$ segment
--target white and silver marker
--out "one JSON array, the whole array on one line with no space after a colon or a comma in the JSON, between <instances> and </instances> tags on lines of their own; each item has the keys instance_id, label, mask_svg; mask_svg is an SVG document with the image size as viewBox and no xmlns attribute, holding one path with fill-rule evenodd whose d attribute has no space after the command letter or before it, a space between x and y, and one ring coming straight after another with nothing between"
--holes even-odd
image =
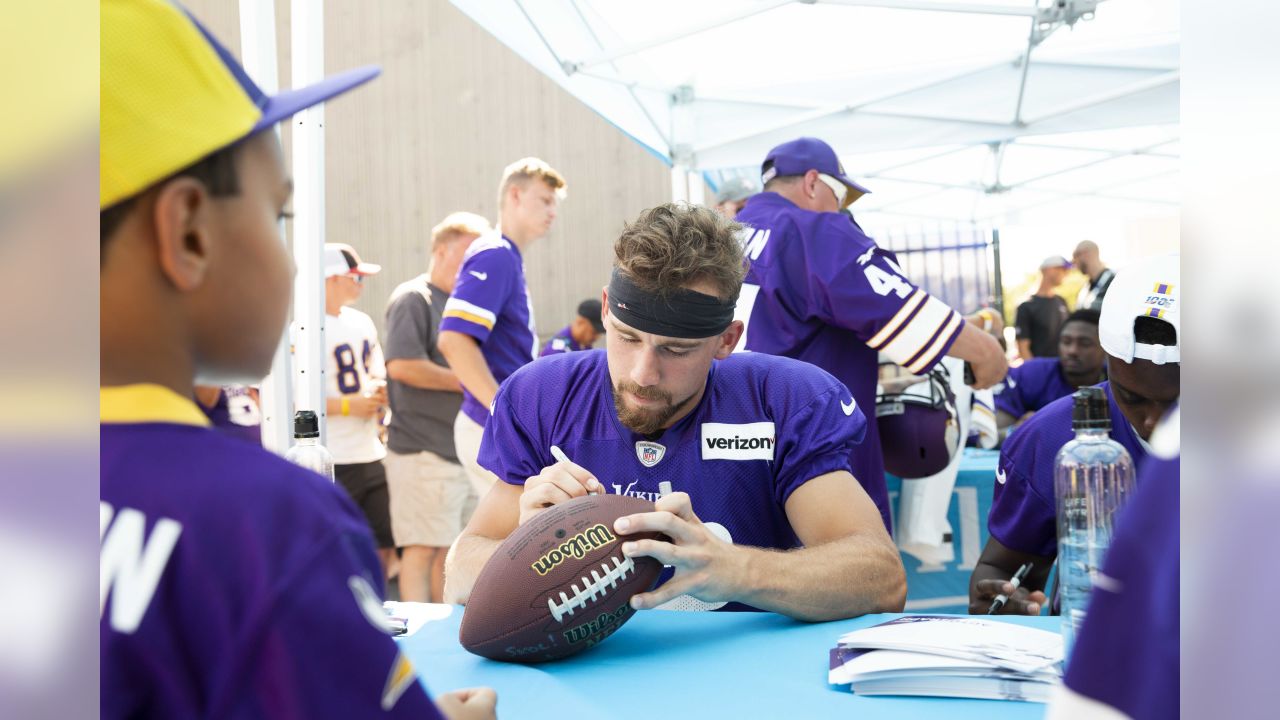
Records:
<instances>
[{"instance_id":1,"label":"white and silver marker","mask_svg":"<svg viewBox=\"0 0 1280 720\"><path fill-rule=\"evenodd\" d=\"M556 445L550 446L550 451L554 459L559 462L573 463L562 450ZM594 492L590 490L588 494L604 494L603 485L596 478L597 488Z\"/></svg>"}]
</instances>

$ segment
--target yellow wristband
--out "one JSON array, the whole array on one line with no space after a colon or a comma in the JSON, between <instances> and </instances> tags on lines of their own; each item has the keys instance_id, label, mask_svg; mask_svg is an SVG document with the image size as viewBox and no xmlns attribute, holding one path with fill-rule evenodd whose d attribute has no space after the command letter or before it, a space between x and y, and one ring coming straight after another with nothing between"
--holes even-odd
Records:
<instances>
[{"instance_id":1,"label":"yellow wristband","mask_svg":"<svg viewBox=\"0 0 1280 720\"><path fill-rule=\"evenodd\" d=\"M341 415L346 416L350 416L350 401L346 396L341 399Z\"/></svg>"}]
</instances>

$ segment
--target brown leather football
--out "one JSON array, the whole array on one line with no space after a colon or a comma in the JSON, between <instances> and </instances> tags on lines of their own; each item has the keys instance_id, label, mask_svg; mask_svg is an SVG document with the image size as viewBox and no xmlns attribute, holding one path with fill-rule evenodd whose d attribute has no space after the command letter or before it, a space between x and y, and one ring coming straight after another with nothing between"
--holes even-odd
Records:
<instances>
[{"instance_id":1,"label":"brown leather football","mask_svg":"<svg viewBox=\"0 0 1280 720\"><path fill-rule=\"evenodd\" d=\"M624 558L621 549L622 540L661 537L651 532L618 537L612 526L618 517L655 510L653 503L639 498L605 494L575 498L542 511L512 533L497 549L480 573L465 608L460 630L460 642L467 651L492 659L519 662L538 662L562 658L596 645L619 628L634 612L628 601L635 594L652 589L662 570L662 564L650 557Z\"/></svg>"}]
</instances>

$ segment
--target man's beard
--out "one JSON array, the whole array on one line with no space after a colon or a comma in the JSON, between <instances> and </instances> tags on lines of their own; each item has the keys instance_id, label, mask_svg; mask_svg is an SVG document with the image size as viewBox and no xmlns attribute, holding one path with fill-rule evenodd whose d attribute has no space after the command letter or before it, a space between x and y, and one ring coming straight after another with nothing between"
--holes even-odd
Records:
<instances>
[{"instance_id":1,"label":"man's beard","mask_svg":"<svg viewBox=\"0 0 1280 720\"><path fill-rule=\"evenodd\" d=\"M613 386L612 391L616 412L621 423L640 435L650 436L659 433L672 417L692 401L697 392L678 403L673 403L671 394L653 387L643 388L632 383L622 383ZM663 405L652 409L636 408L627 406L623 393L630 393L642 399L662 401Z\"/></svg>"}]
</instances>

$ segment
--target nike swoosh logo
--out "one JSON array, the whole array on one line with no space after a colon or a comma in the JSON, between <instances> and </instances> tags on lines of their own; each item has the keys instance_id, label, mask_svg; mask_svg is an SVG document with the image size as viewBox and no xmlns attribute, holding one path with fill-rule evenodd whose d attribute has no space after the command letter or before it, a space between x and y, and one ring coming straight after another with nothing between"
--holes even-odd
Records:
<instances>
[{"instance_id":1,"label":"nike swoosh logo","mask_svg":"<svg viewBox=\"0 0 1280 720\"><path fill-rule=\"evenodd\" d=\"M472 275L482 281L487 281L487 272L484 273L476 271L467 271Z\"/></svg>"},{"instance_id":2,"label":"nike swoosh logo","mask_svg":"<svg viewBox=\"0 0 1280 720\"><path fill-rule=\"evenodd\" d=\"M1002 468L998 468L996 472L996 479L998 483L1002 485L1006 483L1006 471Z\"/></svg>"},{"instance_id":3,"label":"nike swoosh logo","mask_svg":"<svg viewBox=\"0 0 1280 720\"><path fill-rule=\"evenodd\" d=\"M850 416L855 408L856 407L856 403L852 398L847 405L842 401L841 403L841 407L843 411L846 416Z\"/></svg>"}]
</instances>

